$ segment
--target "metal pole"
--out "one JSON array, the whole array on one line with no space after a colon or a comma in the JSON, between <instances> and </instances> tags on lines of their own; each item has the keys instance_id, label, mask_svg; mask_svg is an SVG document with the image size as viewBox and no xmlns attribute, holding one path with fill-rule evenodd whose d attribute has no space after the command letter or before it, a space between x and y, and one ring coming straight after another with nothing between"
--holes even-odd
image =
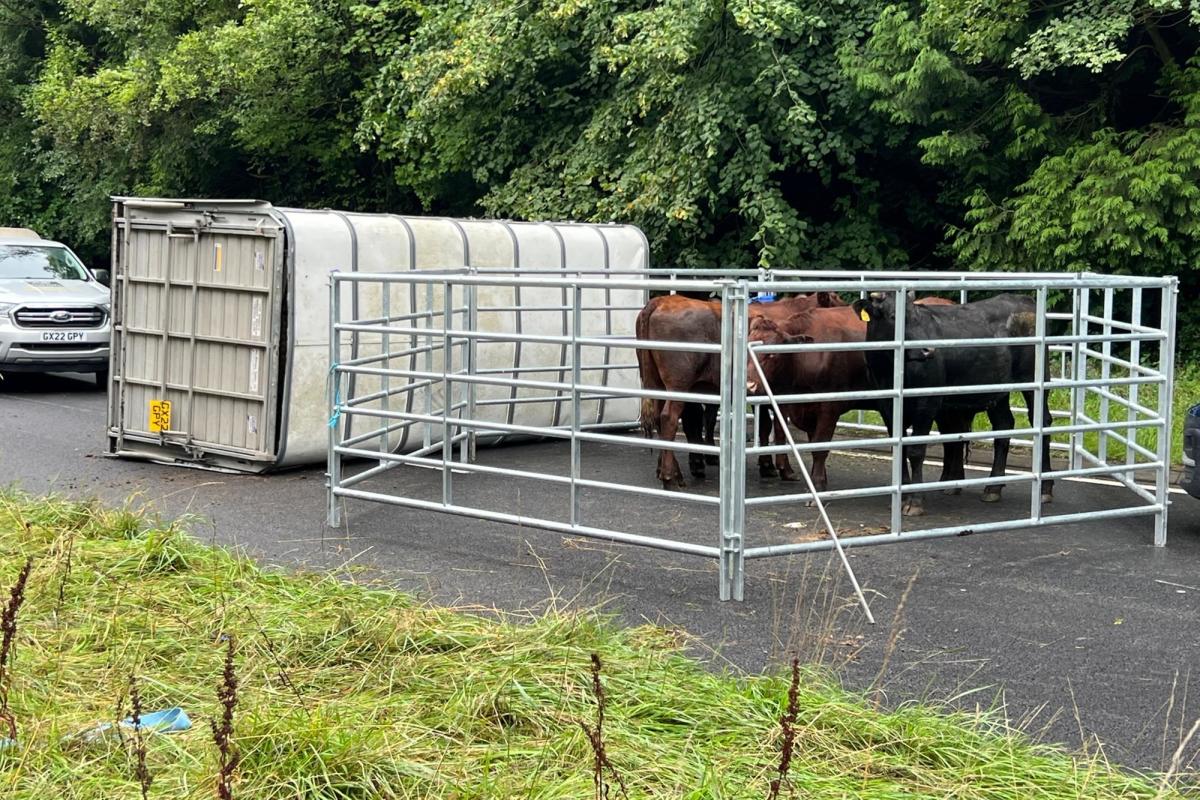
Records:
<instances>
[{"instance_id":1,"label":"metal pole","mask_svg":"<svg viewBox=\"0 0 1200 800\"><path fill-rule=\"evenodd\" d=\"M1159 370L1165 380L1159 385L1158 412L1161 425L1158 436L1158 459L1160 463L1156 475L1156 495L1159 509L1155 515L1154 543L1158 548L1166 545L1169 499L1169 481L1171 458L1172 420L1172 400L1174 377L1174 363L1176 328L1176 308L1178 289L1178 278L1170 277L1168 285L1163 287L1160 317L1160 324L1167 337L1160 343Z\"/></svg>"},{"instance_id":2,"label":"metal pole","mask_svg":"<svg viewBox=\"0 0 1200 800\"><path fill-rule=\"evenodd\" d=\"M1074 291L1072 336L1087 336L1089 324L1087 320L1090 290L1083 286L1075 286ZM1072 343L1072 364L1075 380L1080 382L1086 379L1086 365L1087 357L1083 343L1077 340ZM1073 424L1085 411L1086 389L1078 384L1072 389L1071 418ZM1075 469L1081 467L1082 459L1080 453L1085 446L1085 436L1081 431L1071 434L1071 457L1070 468ZM1077 280L1082 278L1081 274Z\"/></svg>"},{"instance_id":3,"label":"metal pole","mask_svg":"<svg viewBox=\"0 0 1200 800\"><path fill-rule=\"evenodd\" d=\"M904 446L903 442L905 426L903 404L904 370L905 366L904 347L903 343L906 335L906 309L907 291L903 288L896 291L895 300L895 314L893 364L893 388L896 393L892 401L892 434L896 441L893 447L892 482L891 533L899 535L902 531L903 480L904 468Z\"/></svg>"},{"instance_id":4,"label":"metal pole","mask_svg":"<svg viewBox=\"0 0 1200 800\"><path fill-rule=\"evenodd\" d=\"M1102 331L1105 336L1111 335L1113 331L1111 323L1113 312L1113 291L1112 287L1104 289L1103 302L1103 320ZM1101 378L1107 384L1111 377L1111 341L1106 338L1101 342ZM1108 429L1102 429L1099 434L1098 455L1102 462L1107 462ZM1100 398L1099 421L1106 424L1110 423L1110 406L1109 399L1102 394Z\"/></svg>"},{"instance_id":5,"label":"metal pole","mask_svg":"<svg viewBox=\"0 0 1200 800\"><path fill-rule=\"evenodd\" d=\"M805 461L797 448L789 427L784 420L782 427L787 441L793 451L813 500L828 531L870 625L876 623L853 570L849 563L836 530L828 516L824 503L816 489ZM753 347L749 347L749 354L756 372L773 410L780 420L784 419L780 408L776 400Z\"/></svg>"},{"instance_id":6,"label":"metal pole","mask_svg":"<svg viewBox=\"0 0 1200 800\"><path fill-rule=\"evenodd\" d=\"M1033 476L1033 482L1031 488L1031 517L1036 522L1042 519L1042 473L1052 466L1043 462L1043 443L1049 434L1043 427L1052 425L1054 417L1046 418L1044 412L1046 390L1045 386L1048 367L1046 360L1049 353L1047 346L1039 344L1035 346L1035 366L1034 379L1037 387L1034 391L1034 408L1026 410L1032 428L1036 431L1032 438L1033 451L1031 460ZM1046 329L1046 320L1047 288L1041 285L1036 292L1035 327L1035 336L1041 339L1045 337Z\"/></svg>"},{"instance_id":7,"label":"metal pole","mask_svg":"<svg viewBox=\"0 0 1200 800\"><path fill-rule=\"evenodd\" d=\"M426 306L425 327L432 332L433 328L434 286L433 282L428 282L426 286L425 298ZM425 373L433 373L433 338L431 334L427 339L430 346L424 351ZM431 383L425 390L425 414L430 417L433 413L432 396L434 387ZM423 443L423 448L428 449L432 444L432 424L426 424L424 428ZM414 330L418 324L414 322Z\"/></svg>"},{"instance_id":8,"label":"metal pole","mask_svg":"<svg viewBox=\"0 0 1200 800\"><path fill-rule=\"evenodd\" d=\"M582 318L582 289L576 285L572 293L573 303L571 322L571 409L572 417L571 421L570 514L571 525L581 524L580 507L580 497L578 483L581 467L581 441L579 437L581 420L581 347L578 340L581 332Z\"/></svg>"},{"instance_id":9,"label":"metal pole","mask_svg":"<svg viewBox=\"0 0 1200 800\"><path fill-rule=\"evenodd\" d=\"M720 447L720 535L719 588L721 600L742 600L744 580L745 454L747 328L748 292L744 281L728 281L722 286L721 295L722 310L721 329L722 347L721 364Z\"/></svg>"},{"instance_id":10,"label":"metal pole","mask_svg":"<svg viewBox=\"0 0 1200 800\"><path fill-rule=\"evenodd\" d=\"M452 340L450 334L452 328L453 298L453 286L447 280L442 283L443 289L443 327L442 331L443 357L442 383L443 391L442 425L442 504L449 506L452 502L452 476L451 463L453 459L453 442L451 433L450 416L451 406L453 402L453 383L452 379L453 363Z\"/></svg>"},{"instance_id":11,"label":"metal pole","mask_svg":"<svg viewBox=\"0 0 1200 800\"><path fill-rule=\"evenodd\" d=\"M1142 323L1142 303L1143 299L1142 288L1138 287L1132 290L1131 324L1139 327ZM1135 383L1129 387L1129 396L1130 402L1127 412L1127 421L1134 421L1137 417L1136 408L1138 404L1139 386ZM1130 342L1129 360L1131 367L1128 373L1131 378L1136 374L1135 366L1140 365L1140 340L1134 340ZM1136 462L1136 454L1133 448L1126 448L1126 464L1132 467ZM1126 430L1126 438L1132 441L1136 439L1137 430L1131 427ZM1125 476L1130 480L1134 480L1135 471L1131 470Z\"/></svg>"},{"instance_id":12,"label":"metal pole","mask_svg":"<svg viewBox=\"0 0 1200 800\"><path fill-rule=\"evenodd\" d=\"M478 330L477 284L469 284L463 288L466 295L465 327L472 332ZM475 376L478 367L477 358L477 348L478 340L474 337L469 337L464 344L464 359L463 372L468 376ZM460 447L460 462L469 463L475 461L477 438L477 431L473 428L467 428L467 440ZM466 381L464 388L466 395L466 409L465 414L467 419L474 420L477 412L477 384L473 381ZM470 274L476 274L475 268L470 268Z\"/></svg>"},{"instance_id":13,"label":"metal pole","mask_svg":"<svg viewBox=\"0 0 1200 800\"><path fill-rule=\"evenodd\" d=\"M380 282L381 300L381 314L387 320L391 315L391 292L393 284L386 282ZM381 390L383 394L381 398L381 405L384 411L390 411L391 375L386 374L381 377ZM381 454L389 452L390 446L388 429L385 427L379 438L379 450ZM381 335L381 354L385 356L390 355L390 348L391 334L385 330ZM392 367L390 358L386 358L382 363L389 369ZM383 466L388 463L381 458L378 466Z\"/></svg>"},{"instance_id":14,"label":"metal pole","mask_svg":"<svg viewBox=\"0 0 1200 800\"><path fill-rule=\"evenodd\" d=\"M336 528L341 526L341 510L336 492L341 483L341 456L337 452L340 425L338 388L340 380L340 375L337 369L340 355L340 335L337 329L337 324L340 320L340 287L336 269L330 276L329 331L329 358L328 389L329 411L327 469L327 523L329 527Z\"/></svg>"}]
</instances>

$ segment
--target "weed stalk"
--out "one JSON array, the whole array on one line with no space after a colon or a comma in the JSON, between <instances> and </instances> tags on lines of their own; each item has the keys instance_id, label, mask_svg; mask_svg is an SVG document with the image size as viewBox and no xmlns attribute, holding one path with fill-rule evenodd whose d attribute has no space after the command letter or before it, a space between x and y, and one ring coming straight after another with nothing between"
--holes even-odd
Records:
<instances>
[{"instance_id":1,"label":"weed stalk","mask_svg":"<svg viewBox=\"0 0 1200 800\"><path fill-rule=\"evenodd\" d=\"M799 658L793 658L787 707L780 720L782 738L780 759L777 770L777 775L770 783L769 787L768 800L776 800L783 785L787 778L793 756L796 732L795 725L798 714L798 697L800 677Z\"/></svg>"},{"instance_id":2,"label":"weed stalk","mask_svg":"<svg viewBox=\"0 0 1200 800\"><path fill-rule=\"evenodd\" d=\"M607 800L609 788L604 778L604 769L608 770L616 780L622 796L628 797L626 788L620 775L608 757L603 739L603 726L605 713L606 699L600 679L602 665L598 654L592 652L591 657L592 689L597 703L597 714L595 726L590 728L584 721L579 722L593 749L593 774L596 800Z\"/></svg>"},{"instance_id":3,"label":"weed stalk","mask_svg":"<svg viewBox=\"0 0 1200 800\"><path fill-rule=\"evenodd\" d=\"M211 724L214 740L219 752L219 769L217 781L217 795L220 800L232 800L232 780L240 758L236 748L232 742L234 709L236 705L238 684L234 661L235 647L235 638L231 634L227 636L227 643L222 682L217 691L218 700L222 710L220 722L213 720Z\"/></svg>"},{"instance_id":4,"label":"weed stalk","mask_svg":"<svg viewBox=\"0 0 1200 800\"><path fill-rule=\"evenodd\" d=\"M135 772L141 791L142 800L147 800L153 779L146 764L146 750L144 732L142 728L142 707L136 674L131 674L129 684L132 711L131 716L134 733L133 745L135 757L137 762Z\"/></svg>"},{"instance_id":5,"label":"weed stalk","mask_svg":"<svg viewBox=\"0 0 1200 800\"><path fill-rule=\"evenodd\" d=\"M67 583L70 577L72 569L73 550L75 539L75 535L73 534L68 537L65 564L59 585L55 609L55 616L60 615L65 601Z\"/></svg>"},{"instance_id":6,"label":"weed stalk","mask_svg":"<svg viewBox=\"0 0 1200 800\"><path fill-rule=\"evenodd\" d=\"M10 591L10 596L0 616L0 723L4 723L8 730L8 738L15 740L17 736L17 731L15 719L8 707L9 690L11 682L11 673L10 661L17 628L17 615L25 598L25 587L33 566L33 560L31 556L26 561Z\"/></svg>"}]
</instances>

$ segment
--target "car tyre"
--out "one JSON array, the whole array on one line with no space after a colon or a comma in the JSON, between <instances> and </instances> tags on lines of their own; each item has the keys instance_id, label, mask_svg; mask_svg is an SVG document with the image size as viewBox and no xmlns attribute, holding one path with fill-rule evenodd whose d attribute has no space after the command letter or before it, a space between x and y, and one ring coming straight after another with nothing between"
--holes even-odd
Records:
<instances>
[{"instance_id":1,"label":"car tyre","mask_svg":"<svg viewBox=\"0 0 1200 800\"><path fill-rule=\"evenodd\" d=\"M95 373L95 378L96 384L99 389L106 390L109 382L109 369L105 369Z\"/></svg>"}]
</instances>

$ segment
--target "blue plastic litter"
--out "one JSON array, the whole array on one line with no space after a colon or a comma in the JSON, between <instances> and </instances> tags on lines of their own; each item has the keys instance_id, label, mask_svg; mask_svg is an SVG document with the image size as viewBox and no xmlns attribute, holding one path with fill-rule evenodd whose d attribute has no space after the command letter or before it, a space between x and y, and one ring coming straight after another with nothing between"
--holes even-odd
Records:
<instances>
[{"instance_id":1,"label":"blue plastic litter","mask_svg":"<svg viewBox=\"0 0 1200 800\"><path fill-rule=\"evenodd\" d=\"M772 302L776 300L776 294L772 292L763 292L750 299L750 303Z\"/></svg>"},{"instance_id":2,"label":"blue plastic litter","mask_svg":"<svg viewBox=\"0 0 1200 800\"><path fill-rule=\"evenodd\" d=\"M142 714L140 718L140 728L144 730L166 733L179 732L189 730L192 724L185 711L180 707L173 707L164 710ZM122 720L122 725L129 727L134 727L132 717Z\"/></svg>"},{"instance_id":3,"label":"blue plastic litter","mask_svg":"<svg viewBox=\"0 0 1200 800\"><path fill-rule=\"evenodd\" d=\"M192 727L192 723L184 710L179 706L140 715L140 725L135 728L131 716L119 722L122 728L140 729L145 732L170 733L185 731ZM114 723L101 723L65 738L72 740L80 740L86 742L95 742L105 737L114 727Z\"/></svg>"}]
</instances>

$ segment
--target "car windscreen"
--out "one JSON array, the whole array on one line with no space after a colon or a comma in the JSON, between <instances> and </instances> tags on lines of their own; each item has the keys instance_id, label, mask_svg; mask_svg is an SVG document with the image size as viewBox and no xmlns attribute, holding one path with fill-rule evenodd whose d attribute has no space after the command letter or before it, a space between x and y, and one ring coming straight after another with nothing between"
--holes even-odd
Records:
<instances>
[{"instance_id":1,"label":"car windscreen","mask_svg":"<svg viewBox=\"0 0 1200 800\"><path fill-rule=\"evenodd\" d=\"M0 279L36 279L87 280L87 274L81 263L66 248L45 246L33 244L0 244Z\"/></svg>"}]
</instances>

